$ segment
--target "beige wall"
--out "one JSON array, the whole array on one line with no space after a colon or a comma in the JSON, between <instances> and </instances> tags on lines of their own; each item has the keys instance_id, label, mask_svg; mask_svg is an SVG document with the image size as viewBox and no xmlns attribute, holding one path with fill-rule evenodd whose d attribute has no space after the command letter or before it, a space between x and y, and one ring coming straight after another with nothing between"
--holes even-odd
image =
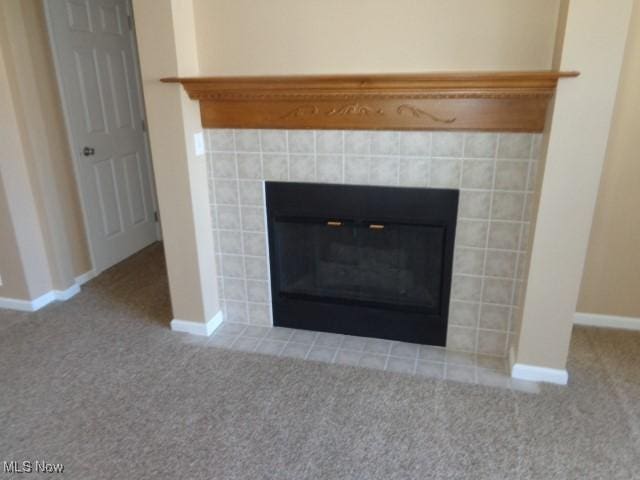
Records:
<instances>
[{"instance_id":1,"label":"beige wall","mask_svg":"<svg viewBox=\"0 0 640 480\"><path fill-rule=\"evenodd\" d=\"M8 204L4 189L3 181L0 181L0 272L3 284L0 288L0 297L9 298L25 299L29 298L29 293L20 257L20 252L18 248Z\"/></svg>"},{"instance_id":2,"label":"beige wall","mask_svg":"<svg viewBox=\"0 0 640 480\"><path fill-rule=\"evenodd\" d=\"M29 296L20 295L14 298L29 299L51 289L65 290L75 282L75 277L91 269L78 196L49 46L41 0L4 0L0 5L0 46L4 59L4 95L11 100L3 104L3 114L8 128L3 132L16 147L12 152L3 148L7 168L2 172L8 209L15 208L12 213L14 236L23 255L22 262L37 262L37 269L26 275ZM32 235L22 240L18 231L31 221ZM23 212L30 204L34 205L33 218ZM30 251L42 247L44 258ZM4 251L7 246L3 243L0 248ZM1 296L12 296L11 291ZM0 266L0 274L6 277ZM16 176L19 171L25 176ZM25 272L31 270L24 265Z\"/></svg>"},{"instance_id":3,"label":"beige wall","mask_svg":"<svg viewBox=\"0 0 640 480\"><path fill-rule=\"evenodd\" d=\"M419 72L439 70L472 70L547 69L551 65L559 0L268 0L195 0L201 74L220 75L342 73L363 72Z\"/></svg>"},{"instance_id":4,"label":"beige wall","mask_svg":"<svg viewBox=\"0 0 640 480\"><path fill-rule=\"evenodd\" d=\"M209 213L208 179L205 156L195 156L193 135L202 131L198 103L189 100L180 85L159 83L161 77L198 75L199 71L192 4L192 0L133 0L141 71L162 226L174 319L203 323L210 321L219 311L218 292L211 220Z\"/></svg>"},{"instance_id":5,"label":"beige wall","mask_svg":"<svg viewBox=\"0 0 640 480\"><path fill-rule=\"evenodd\" d=\"M577 311L581 312L625 316L640 318L640 215L638 211L640 204L640 0L635 0L631 23L607 153L591 234L588 252Z\"/></svg>"},{"instance_id":6,"label":"beige wall","mask_svg":"<svg viewBox=\"0 0 640 480\"><path fill-rule=\"evenodd\" d=\"M517 363L559 369L565 368L580 283L587 251L588 240L606 148L629 22L632 0L617 0L615 9L610 8L610 3L599 0L571 0L567 12L561 52L556 56L559 70L580 70L580 78L560 81L546 139L547 146L535 226L532 233L532 247L527 289L524 300L521 330L516 357Z\"/></svg>"}]
</instances>

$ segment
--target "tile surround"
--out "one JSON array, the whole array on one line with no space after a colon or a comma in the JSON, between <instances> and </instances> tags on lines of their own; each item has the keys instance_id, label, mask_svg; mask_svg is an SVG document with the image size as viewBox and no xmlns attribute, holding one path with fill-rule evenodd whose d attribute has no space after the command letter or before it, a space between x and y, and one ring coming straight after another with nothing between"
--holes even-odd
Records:
<instances>
[{"instance_id":1,"label":"tile surround","mask_svg":"<svg viewBox=\"0 0 640 480\"><path fill-rule=\"evenodd\" d=\"M272 324L266 242L263 180L426 187L459 188L461 193L454 260L454 272L447 344L449 350L504 357L517 331L518 305L522 297L531 204L541 137L537 134L485 133L250 130L208 130L208 156L211 208L222 301L226 319L233 322L264 326ZM319 345L312 357L327 356ZM368 357L364 362L376 363L376 359ZM264 348L277 349L275 344ZM401 369L400 362L393 367Z\"/></svg>"}]
</instances>

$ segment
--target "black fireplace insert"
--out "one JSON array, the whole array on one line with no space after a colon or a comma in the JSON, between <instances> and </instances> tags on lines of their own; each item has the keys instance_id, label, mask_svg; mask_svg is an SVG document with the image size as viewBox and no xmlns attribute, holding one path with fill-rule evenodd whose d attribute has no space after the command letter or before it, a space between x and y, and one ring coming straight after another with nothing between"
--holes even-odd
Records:
<instances>
[{"instance_id":1,"label":"black fireplace insert","mask_svg":"<svg viewBox=\"0 0 640 480\"><path fill-rule=\"evenodd\" d=\"M453 252L459 194L458 190L275 182L266 182L266 197L271 281L274 325L445 346L448 311L451 284Z\"/></svg>"}]
</instances>

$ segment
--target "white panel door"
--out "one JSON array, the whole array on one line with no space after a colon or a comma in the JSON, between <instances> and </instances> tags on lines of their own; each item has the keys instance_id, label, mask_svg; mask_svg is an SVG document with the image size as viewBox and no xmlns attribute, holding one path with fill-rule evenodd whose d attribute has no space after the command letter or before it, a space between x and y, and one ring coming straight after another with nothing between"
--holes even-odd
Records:
<instances>
[{"instance_id":1,"label":"white panel door","mask_svg":"<svg viewBox=\"0 0 640 480\"><path fill-rule=\"evenodd\" d=\"M137 59L131 22L131 8L129 0L45 0L51 38L75 163L75 167L95 271L100 272L157 240L151 165L143 119L142 99L137 68Z\"/></svg>"}]
</instances>

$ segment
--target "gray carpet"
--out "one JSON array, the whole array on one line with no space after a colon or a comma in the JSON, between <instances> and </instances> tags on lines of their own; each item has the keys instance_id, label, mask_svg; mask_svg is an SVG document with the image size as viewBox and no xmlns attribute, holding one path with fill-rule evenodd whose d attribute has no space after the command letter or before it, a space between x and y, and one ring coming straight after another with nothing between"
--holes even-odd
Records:
<instances>
[{"instance_id":1,"label":"gray carpet","mask_svg":"<svg viewBox=\"0 0 640 480\"><path fill-rule=\"evenodd\" d=\"M169 332L170 310L161 247L154 245L86 285L76 298L30 315L0 311L0 470L4 461L38 460L64 463L65 473L45 478L104 479L461 479L640 479L640 337L638 333L576 328L572 345L569 387L543 386L538 395L373 370L225 350L185 340L185 336ZM34 478L38 475L14 475L18 478ZM0 471L0 479L13 477Z\"/></svg>"}]
</instances>

